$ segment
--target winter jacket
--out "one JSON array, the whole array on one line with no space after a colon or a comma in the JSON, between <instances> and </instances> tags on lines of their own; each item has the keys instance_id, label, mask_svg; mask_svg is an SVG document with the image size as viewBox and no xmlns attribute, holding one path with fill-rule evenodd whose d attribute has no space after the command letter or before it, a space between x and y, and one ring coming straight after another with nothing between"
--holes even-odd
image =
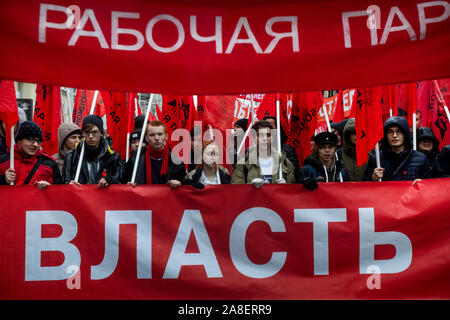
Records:
<instances>
[{"instance_id":1,"label":"winter jacket","mask_svg":"<svg viewBox=\"0 0 450 320\"><path fill-rule=\"evenodd\" d=\"M344 146L337 151L338 158L342 159L343 166L349 181L363 181L365 172L367 167L367 162L359 167L357 166L356 155L356 146L351 142L350 137L351 133L356 133L355 126L355 118L350 118L346 123L343 132L342 142Z\"/></svg>"},{"instance_id":2,"label":"winter jacket","mask_svg":"<svg viewBox=\"0 0 450 320\"><path fill-rule=\"evenodd\" d=\"M79 133L81 135L81 131L80 127L73 123L62 123L58 129L58 153L54 154L53 157L56 161L58 165L61 175L63 174L63 167L65 158L68 151L70 151L65 148L65 142L68 137L75 133Z\"/></svg>"},{"instance_id":3,"label":"winter jacket","mask_svg":"<svg viewBox=\"0 0 450 320\"><path fill-rule=\"evenodd\" d=\"M152 181L152 184L165 184L171 180L176 180L182 182L186 175L186 168L184 163L180 160L176 158L176 163L174 163L172 154L169 150L169 158L167 174L166 176L158 176L156 181ZM142 147L141 151L140 158L137 168L135 180L135 184L147 184L146 172L146 160L145 158L147 145L146 147ZM125 166L125 173L122 179L122 183L126 183L131 181L133 171L137 153L137 150L133 150L131 154L130 158ZM152 169L152 177L154 172L157 172L161 170L162 161L155 160L151 159Z\"/></svg>"},{"instance_id":4,"label":"winter jacket","mask_svg":"<svg viewBox=\"0 0 450 320\"><path fill-rule=\"evenodd\" d=\"M380 155L380 166L385 169L382 181L395 181L421 179L426 179L431 177L429 161L425 155L419 151L413 150L412 146L409 126L406 118L399 116L395 116L387 119L384 124L383 128L384 132L384 136L381 140ZM397 125L404 134L405 147L403 151L398 154L392 150L388 142L386 135L387 130L393 125ZM372 177L374 169L376 168L376 160L375 155L369 153L369 160L365 175L365 180L369 181L373 181Z\"/></svg>"},{"instance_id":5,"label":"winter jacket","mask_svg":"<svg viewBox=\"0 0 450 320\"><path fill-rule=\"evenodd\" d=\"M189 172L186 176L182 183L184 185L192 185L196 187L200 187L204 186L201 182L201 177L203 170L199 168L198 168ZM231 177L227 169L221 166L219 166L219 176L221 184L230 184L231 180Z\"/></svg>"},{"instance_id":6,"label":"winter jacket","mask_svg":"<svg viewBox=\"0 0 450 320\"><path fill-rule=\"evenodd\" d=\"M247 149L245 155L245 163L239 163L236 165L232 175L231 184L250 184L253 179L258 178L263 178L261 174L261 170L257 160L257 152L256 147L252 147ZM280 160L276 150L272 149L271 153L274 160L272 179L271 183L275 183L279 178L279 161L282 165L282 173L283 177L287 183L295 183L294 167L291 162L287 159L285 152L283 150Z\"/></svg>"},{"instance_id":7,"label":"winter jacket","mask_svg":"<svg viewBox=\"0 0 450 320\"><path fill-rule=\"evenodd\" d=\"M118 184L123 171L121 159L119 154L111 149L106 139L103 136L99 145L95 152L88 149L86 144L85 151L79 177L78 182L82 184L98 184L101 178L104 177L109 184ZM66 184L75 179L75 178L81 151L84 138L75 148L67 153L64 163L63 172L63 179Z\"/></svg>"},{"instance_id":8,"label":"winter jacket","mask_svg":"<svg viewBox=\"0 0 450 320\"><path fill-rule=\"evenodd\" d=\"M40 150L31 158L24 158L16 145L14 147L14 168L16 175L15 185L22 185L25 181L38 160L41 162L28 184L34 184L35 181L46 181L52 184L61 184L62 180L56 163L54 159ZM0 156L0 185L7 185L5 173L10 167L10 154L4 154Z\"/></svg>"},{"instance_id":9,"label":"winter jacket","mask_svg":"<svg viewBox=\"0 0 450 320\"><path fill-rule=\"evenodd\" d=\"M441 176L439 177L450 177L450 145L445 145L441 150L436 159L442 171L441 172Z\"/></svg>"},{"instance_id":10,"label":"winter jacket","mask_svg":"<svg viewBox=\"0 0 450 320\"><path fill-rule=\"evenodd\" d=\"M428 139L433 141L433 149L429 152L420 151L425 154L429 160L430 166L431 178L439 178L443 174L442 169L436 159L439 152L439 141L434 134L431 128L427 127L422 127L417 129L417 146L421 140Z\"/></svg>"},{"instance_id":11,"label":"winter jacket","mask_svg":"<svg viewBox=\"0 0 450 320\"><path fill-rule=\"evenodd\" d=\"M299 169L300 177L300 183L304 183L307 181L314 180L318 182L341 182L348 181L348 177L343 169L343 165L341 159L335 159L334 165L331 167L326 169L320 160L317 147L315 147L310 155L305 158L304 165Z\"/></svg>"}]
</instances>

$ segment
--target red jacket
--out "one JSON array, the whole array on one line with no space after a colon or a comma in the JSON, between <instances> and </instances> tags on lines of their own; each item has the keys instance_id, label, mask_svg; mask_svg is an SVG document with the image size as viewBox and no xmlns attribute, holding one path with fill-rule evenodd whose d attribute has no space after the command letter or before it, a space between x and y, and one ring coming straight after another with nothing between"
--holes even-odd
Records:
<instances>
[{"instance_id":1,"label":"red jacket","mask_svg":"<svg viewBox=\"0 0 450 320\"><path fill-rule=\"evenodd\" d=\"M46 181L52 184L57 184L61 183L61 177L55 160L40 150L31 158L24 158L18 149L17 144L14 147L14 168L16 175L15 185L23 185L33 167L39 158L42 158L42 162L34 174L28 184L34 184L35 181ZM9 154L5 154L0 157L0 184L6 184L5 175L6 170L10 168Z\"/></svg>"}]
</instances>

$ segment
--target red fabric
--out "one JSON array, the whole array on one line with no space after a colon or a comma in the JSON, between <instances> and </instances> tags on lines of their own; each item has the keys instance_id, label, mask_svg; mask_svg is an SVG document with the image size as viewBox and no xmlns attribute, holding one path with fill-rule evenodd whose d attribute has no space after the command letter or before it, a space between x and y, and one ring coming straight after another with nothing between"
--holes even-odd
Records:
<instances>
[{"instance_id":1,"label":"red fabric","mask_svg":"<svg viewBox=\"0 0 450 320\"><path fill-rule=\"evenodd\" d=\"M151 158L156 159L163 159L162 166L161 165L160 175L162 176L166 176L168 171L168 166L170 153L167 144L163 149L159 150L155 150L148 146L146 150L145 161L146 159L146 178L147 184L152 184L152 175Z\"/></svg>"},{"instance_id":2,"label":"red fabric","mask_svg":"<svg viewBox=\"0 0 450 320\"><path fill-rule=\"evenodd\" d=\"M215 129L217 129L223 132L228 129L231 129L233 126L234 113L233 113L236 101L236 96L204 96L204 105L203 118L206 123L210 125Z\"/></svg>"},{"instance_id":3,"label":"red fabric","mask_svg":"<svg viewBox=\"0 0 450 320\"><path fill-rule=\"evenodd\" d=\"M345 120L344 106L343 101L343 90L339 90L334 112L332 122L336 122L335 123Z\"/></svg>"},{"instance_id":4,"label":"red fabric","mask_svg":"<svg viewBox=\"0 0 450 320\"><path fill-rule=\"evenodd\" d=\"M43 142L41 145L42 149L49 154L55 154L59 152L58 139L58 129L61 124L61 99L60 88L56 87L38 84L36 88L36 102L35 104L33 121L37 123L43 132Z\"/></svg>"},{"instance_id":5,"label":"red fabric","mask_svg":"<svg viewBox=\"0 0 450 320\"><path fill-rule=\"evenodd\" d=\"M355 127L357 139L356 142L356 150L357 166L361 166L368 161L368 152L375 148L376 143L383 137L383 125L381 105L381 87L375 87L371 88L358 88L355 94L354 99L356 100L355 119Z\"/></svg>"},{"instance_id":6,"label":"red fabric","mask_svg":"<svg viewBox=\"0 0 450 320\"><path fill-rule=\"evenodd\" d=\"M406 114L406 119L407 117L409 125L412 129L412 125L413 113L417 113L417 89L418 83L406 83L400 85L398 93L398 108L402 113L398 115Z\"/></svg>"},{"instance_id":7,"label":"red fabric","mask_svg":"<svg viewBox=\"0 0 450 320\"><path fill-rule=\"evenodd\" d=\"M383 121L388 120L386 119L390 117L390 110L392 110L392 116L397 116L398 112L398 97L399 85L383 85L382 87L381 85L382 105L382 113Z\"/></svg>"},{"instance_id":8,"label":"red fabric","mask_svg":"<svg viewBox=\"0 0 450 320\"><path fill-rule=\"evenodd\" d=\"M15 185L22 185L25 181L36 162L38 157L41 153L47 156L45 153L39 150L32 158L25 158L19 150L17 143L14 146L14 168L16 176ZM36 171L28 184L32 185L36 181L46 181L53 184L53 170L49 167L45 165L41 164ZM8 157L8 160L0 164L0 176L5 174L6 170L10 168L10 162Z\"/></svg>"},{"instance_id":9,"label":"red fabric","mask_svg":"<svg viewBox=\"0 0 450 320\"><path fill-rule=\"evenodd\" d=\"M448 179L425 179L411 187L411 181L382 182L325 183L311 193L301 185L265 185L256 191L252 185L231 185L209 186L199 192L186 185L172 191L168 185L140 186L136 189L121 185L111 185L106 192L94 185L86 185L81 188L69 185L54 185L43 192L32 186L1 187L0 194L4 208L0 225L0 299L61 299L76 300L80 299L213 300L241 300L354 299L363 300L386 299L450 299L449 218ZM371 241L407 238L412 248L412 256L404 255L404 247L399 251L389 245L375 245L374 253L375 265L381 265L378 260L398 267L398 260L388 261L398 254L397 258L411 259L403 271L379 274L380 289L368 287L376 276L375 271L362 268L371 253L360 246L362 230L366 225L360 222L363 208L373 208L373 217L375 238ZM131 214L145 216L149 219L139 219L139 229L133 224L121 224L119 230L118 260L111 274L103 279L92 279L92 269L104 260L106 244L111 246L113 225L104 226L112 211L124 219ZM256 268L267 263L276 252L285 253L286 260L272 276L257 278L246 275L236 266L242 259L232 259L230 247L236 248L231 242L243 237L245 253ZM56 238L54 243L77 249L80 254L80 290L68 288L66 278L72 275L66 271L68 266L74 263L72 257L64 257L62 252L40 251L40 242L30 243L31 235ZM342 208L344 221L327 223L323 220L328 214L317 213L321 228L326 226L326 238L313 230L317 225L310 222L295 222L295 210ZM25 269L40 263L44 266L61 266L61 280L26 281L29 270ZM32 216L41 217L50 210L57 217L65 215L72 219L57 219L56 223L67 224L64 230L58 225L44 225L33 232ZM328 275L314 275L314 246L322 253L327 246ZM173 279L164 278L171 251L184 257L180 271ZM244 225L236 219L264 216L280 227L272 230L266 221L253 221L246 231L237 227ZM137 253L142 258L141 262L151 270L151 279L137 278ZM218 265L220 276L207 275L203 263ZM150 233L151 251L143 250L141 245L143 232ZM30 259L26 249L42 257L40 261ZM73 238L58 239L62 233L67 237L73 230ZM180 235L188 239L186 249L182 244ZM205 252L210 252L213 259L206 259ZM187 234L179 232L182 223ZM54 268L47 271L54 276L56 272ZM60 250L61 246L55 246L52 250ZM204 256L196 256L200 251Z\"/></svg>"},{"instance_id":10,"label":"red fabric","mask_svg":"<svg viewBox=\"0 0 450 320\"><path fill-rule=\"evenodd\" d=\"M15 89L13 81L0 80L0 119L5 125L5 135L7 147L9 150L11 142L11 136L10 131L12 126L13 126L19 121L18 112Z\"/></svg>"},{"instance_id":11,"label":"red fabric","mask_svg":"<svg viewBox=\"0 0 450 320\"><path fill-rule=\"evenodd\" d=\"M92 106L92 102L95 94L95 90L77 89L72 117L72 122L82 128L82 122L85 116L89 114ZM94 113L102 117L104 116L106 112L102 96L100 91L97 96L95 108Z\"/></svg>"},{"instance_id":12,"label":"red fabric","mask_svg":"<svg viewBox=\"0 0 450 320\"><path fill-rule=\"evenodd\" d=\"M291 135L288 143L296 149L299 165L302 166L304 160L312 152L311 143L311 138L313 137L316 128L319 111L323 104L323 98L321 92L305 92L294 94L293 98L291 128Z\"/></svg>"},{"instance_id":13,"label":"red fabric","mask_svg":"<svg viewBox=\"0 0 450 320\"><path fill-rule=\"evenodd\" d=\"M93 18L89 18L85 27L80 30L63 26L67 16L64 11L47 10L47 23L63 24L62 28L46 27L42 14L40 30L39 19L43 1L29 0L25 3L14 0L5 0L0 2L0 42L4 48L14 48L14 50L3 50L0 55L0 78L33 82L37 79L50 85L93 88L118 91L161 92L169 94L240 94L244 92L289 92L321 90L325 88L351 88L449 77L450 19L427 24L423 20L444 17L444 6L432 3L425 10L421 25L426 27L426 32L420 28L418 6L423 0L407 0L377 3L382 20L376 39L372 39L367 24L367 16L348 18L348 33L344 29L343 12L364 12L368 5L356 0L347 0L337 3L333 0L317 1L267 0L244 2L240 0L229 0L225 8L220 2L164 1L131 0L117 6L116 2L81 0L77 1L82 17L94 17L98 25L97 36L93 36ZM139 14L139 19L119 18L119 28L130 28L142 36L142 46L134 35L120 34L117 45L112 42L112 12L116 11ZM197 17L196 31L201 37L215 36L215 16L222 18L219 41L200 42L191 35L190 15ZM170 21L157 22L151 32L155 45L150 45L146 32L151 21L160 14L169 14L176 19L180 32ZM395 12L393 26L411 27L407 33L404 29L387 32L386 18ZM277 39L269 33L272 29L276 33L290 32L298 36ZM296 22L273 22L272 17L296 17ZM136 44L136 50L122 50L119 46ZM78 32L90 32L89 36L76 36ZM389 36L380 43L385 32ZM70 3L57 3L66 7ZM90 16L85 12L92 9ZM404 18L399 22L399 14ZM236 32L235 41L231 39Z\"/></svg>"}]
</instances>

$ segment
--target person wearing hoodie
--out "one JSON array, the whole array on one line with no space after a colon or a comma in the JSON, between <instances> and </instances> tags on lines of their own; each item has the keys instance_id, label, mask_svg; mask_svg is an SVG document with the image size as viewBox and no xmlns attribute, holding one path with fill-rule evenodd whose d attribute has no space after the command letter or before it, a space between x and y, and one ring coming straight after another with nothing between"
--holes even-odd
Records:
<instances>
[{"instance_id":1,"label":"person wearing hoodie","mask_svg":"<svg viewBox=\"0 0 450 320\"><path fill-rule=\"evenodd\" d=\"M82 130L83 140L77 144L75 148L67 153L64 163L63 170L63 178L65 183L80 185L81 184L97 184L99 188L105 188L112 184L119 184L122 173L122 162L119 154L112 150L104 136L103 121L98 115L88 115L83 119ZM78 181L74 181L83 144L85 149Z\"/></svg>"},{"instance_id":2,"label":"person wearing hoodie","mask_svg":"<svg viewBox=\"0 0 450 320\"><path fill-rule=\"evenodd\" d=\"M418 150L426 155L429 161L430 165L431 177L434 178L438 178L442 175L442 170L439 165L439 164L436 160L437 156L439 153L439 141L434 134L431 128L427 127L422 127L417 129L417 150Z\"/></svg>"},{"instance_id":3,"label":"person wearing hoodie","mask_svg":"<svg viewBox=\"0 0 450 320\"><path fill-rule=\"evenodd\" d=\"M73 123L62 123L58 129L58 153L54 154L53 157L56 161L58 165L61 176L63 173L63 168L64 162L66 155L69 151L74 149L76 145L80 142L82 134L81 128L77 125Z\"/></svg>"},{"instance_id":4,"label":"person wearing hoodie","mask_svg":"<svg viewBox=\"0 0 450 320\"><path fill-rule=\"evenodd\" d=\"M343 164L340 158L336 158L335 154L337 147L338 139L337 135L331 132L321 132L314 137L315 146L311 154L305 159L304 164L299 170L300 174L300 182L304 184L310 191L317 187L317 182L343 182L349 180L343 168Z\"/></svg>"},{"instance_id":5,"label":"person wearing hoodie","mask_svg":"<svg viewBox=\"0 0 450 320\"><path fill-rule=\"evenodd\" d=\"M58 184L62 183L60 174L55 160L44 152L40 147L43 141L43 136L41 128L35 122L29 121L24 121L20 126L15 137L16 143L14 146L14 168L11 168L9 154L4 154L0 156L0 185L11 185L9 184L20 185L35 184L41 191L52 184Z\"/></svg>"},{"instance_id":6,"label":"person wearing hoodie","mask_svg":"<svg viewBox=\"0 0 450 320\"><path fill-rule=\"evenodd\" d=\"M381 140L380 153L380 167L376 167L376 162L375 155L369 153L369 160L365 175L365 180L370 181L379 181L380 177L384 181L398 181L407 180L426 179L431 177L429 160L422 152L414 150L411 141L409 124L407 119L401 116L394 116L387 119L383 126L384 136Z\"/></svg>"},{"instance_id":7,"label":"person wearing hoodie","mask_svg":"<svg viewBox=\"0 0 450 320\"><path fill-rule=\"evenodd\" d=\"M436 159L442 171L441 172L441 178L446 178L450 177L450 145L447 145L442 148Z\"/></svg>"},{"instance_id":8,"label":"person wearing hoodie","mask_svg":"<svg viewBox=\"0 0 450 320\"><path fill-rule=\"evenodd\" d=\"M358 168L356 158L356 139L355 118L350 118L346 123L344 129L343 128L342 143L343 143L342 148L337 149L338 158L342 160L345 171L348 177L348 181L363 181L365 172L367 167L367 162Z\"/></svg>"},{"instance_id":9,"label":"person wearing hoodie","mask_svg":"<svg viewBox=\"0 0 450 320\"><path fill-rule=\"evenodd\" d=\"M333 122L330 124L331 130L333 133L337 135L338 139L337 148L339 149L343 147L343 137L345 126L349 119L345 119L345 120L338 122Z\"/></svg>"}]
</instances>

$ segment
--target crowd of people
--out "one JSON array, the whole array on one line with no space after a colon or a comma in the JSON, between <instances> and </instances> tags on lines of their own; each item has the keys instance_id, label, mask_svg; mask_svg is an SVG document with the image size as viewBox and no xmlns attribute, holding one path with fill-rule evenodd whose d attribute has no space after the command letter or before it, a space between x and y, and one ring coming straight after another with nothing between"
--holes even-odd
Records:
<instances>
[{"instance_id":1,"label":"crowd of people","mask_svg":"<svg viewBox=\"0 0 450 320\"><path fill-rule=\"evenodd\" d=\"M134 130L130 135L130 154L127 162L114 150L113 142L105 130L102 118L96 115L88 115L83 120L81 128L73 123L62 123L58 132L59 151L54 155L47 155L41 147L43 136L41 128L34 122L25 120L22 114L15 130L14 165L10 164L10 156L6 151L4 125L0 133L0 185L17 185L34 184L42 190L53 184L95 184L104 189L112 184L125 184L135 187L146 184L166 184L173 188L186 184L202 190L206 185L223 184L251 184L258 188L266 184L303 184L309 190L316 190L321 183L356 181L392 181L425 179L450 177L450 145L440 148L438 140L430 128L422 127L417 130L417 151L413 147L410 127L406 118L399 116L389 117L384 124L384 135L380 142L379 166L373 149L369 154L369 160L362 166L357 166L355 118L332 124L333 131L319 133L313 137L312 151L300 167L295 149L287 143L287 135L280 129L281 149L276 148L276 118L268 116L254 123L251 128L253 144L239 150L236 142L226 151L233 160L229 168L218 161L223 150L211 139L206 139L191 129L191 148L188 163L184 163L170 150L168 132L164 123L156 120L144 124L143 116L136 117ZM233 139L242 139L249 125L248 119L241 119L234 124ZM143 133L142 148L138 151L139 141Z\"/></svg>"}]
</instances>

